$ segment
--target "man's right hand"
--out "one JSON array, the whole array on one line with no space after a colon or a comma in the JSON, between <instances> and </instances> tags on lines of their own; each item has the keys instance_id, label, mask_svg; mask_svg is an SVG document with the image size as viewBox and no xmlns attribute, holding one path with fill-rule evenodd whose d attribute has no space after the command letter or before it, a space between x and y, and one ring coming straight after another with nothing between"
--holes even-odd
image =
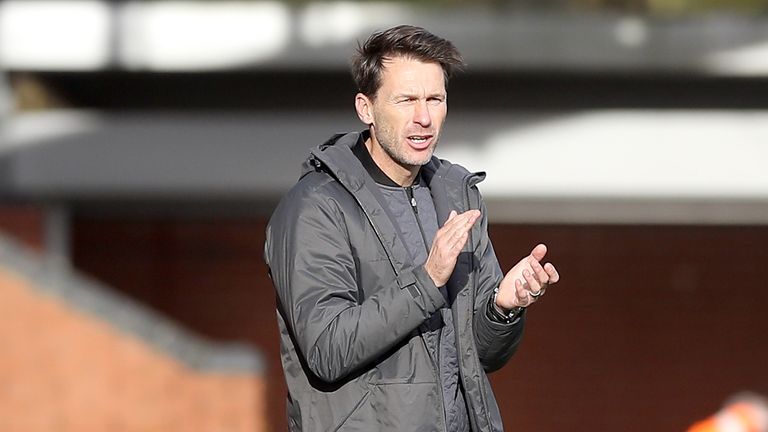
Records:
<instances>
[{"instance_id":1,"label":"man's right hand","mask_svg":"<svg viewBox=\"0 0 768 432\"><path fill-rule=\"evenodd\" d=\"M480 210L469 210L458 215L456 211L451 211L449 217L444 225L437 232L424 267L436 286L440 287L446 284L452 273L456 264L459 254L468 240L468 233L480 216Z\"/></svg>"}]
</instances>

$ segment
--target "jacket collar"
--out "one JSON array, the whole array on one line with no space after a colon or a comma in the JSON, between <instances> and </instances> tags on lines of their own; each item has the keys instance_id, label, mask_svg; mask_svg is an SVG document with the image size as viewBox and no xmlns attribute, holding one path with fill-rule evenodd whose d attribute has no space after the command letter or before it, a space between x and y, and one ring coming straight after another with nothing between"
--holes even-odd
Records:
<instances>
[{"instance_id":1,"label":"jacket collar","mask_svg":"<svg viewBox=\"0 0 768 432\"><path fill-rule=\"evenodd\" d=\"M333 177L354 196L377 232L393 264L399 273L405 268L413 264L399 228L391 222L395 219L391 214L375 180L354 153L353 148L361 139L365 139L366 131L335 135L327 141L311 151L303 166L302 176L313 171L324 171ZM423 166L420 173L431 192L438 219L438 225L442 227L452 209L461 212L467 209L467 189L483 179L484 173L472 174L464 168L433 156L429 163Z\"/></svg>"},{"instance_id":2,"label":"jacket collar","mask_svg":"<svg viewBox=\"0 0 768 432\"><path fill-rule=\"evenodd\" d=\"M375 164L367 151L354 150L358 144L365 141L369 136L369 131L365 130L361 132L353 132L345 134L337 134L311 151L310 157L305 161L302 171L302 176L319 168L316 161L321 162L331 174L349 188L356 191L368 180L384 184L392 181ZM432 156L431 160L421 168L420 174L427 184L431 184L432 180L438 178L442 181L447 181L457 186L465 182L467 177L473 177L470 181L473 185L483 180L485 176L483 172L471 173L462 167Z\"/></svg>"},{"instance_id":3,"label":"jacket collar","mask_svg":"<svg viewBox=\"0 0 768 432\"><path fill-rule=\"evenodd\" d=\"M322 169L334 177L346 188L354 193L367 185L372 189L376 189L376 174L370 174L371 169L366 169L365 164L354 152L354 148L358 143L367 139L369 132L365 131L334 135L324 143L312 150L309 157L304 163L302 176L308 172ZM433 156L429 162L422 167L420 174L424 182L431 190L438 212L439 226L443 224L451 210L462 211L467 210L458 204L464 201L466 188L474 186L485 178L485 172L471 173L463 167L438 158ZM387 176L381 171L382 176ZM370 162L374 164L371 158Z\"/></svg>"},{"instance_id":4,"label":"jacket collar","mask_svg":"<svg viewBox=\"0 0 768 432\"><path fill-rule=\"evenodd\" d=\"M370 131L367 130L360 133L359 137L355 145L352 147L352 151L359 160L368 173L374 180L377 184L394 187L399 187L401 186L383 172L380 167L376 164L365 145L365 143L370 137Z\"/></svg>"}]
</instances>

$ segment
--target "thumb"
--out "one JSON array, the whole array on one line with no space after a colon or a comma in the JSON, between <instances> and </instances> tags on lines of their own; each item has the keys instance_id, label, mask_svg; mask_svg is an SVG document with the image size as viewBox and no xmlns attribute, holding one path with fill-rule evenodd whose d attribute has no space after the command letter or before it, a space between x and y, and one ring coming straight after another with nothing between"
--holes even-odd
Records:
<instances>
[{"instance_id":1,"label":"thumb","mask_svg":"<svg viewBox=\"0 0 768 432\"><path fill-rule=\"evenodd\" d=\"M538 245L534 247L531 253L531 256L537 261L541 261L547 253L547 249L546 245L542 244L538 244Z\"/></svg>"},{"instance_id":2,"label":"thumb","mask_svg":"<svg viewBox=\"0 0 768 432\"><path fill-rule=\"evenodd\" d=\"M449 214L449 216L447 220L450 220L457 216L457 212L455 210L451 210Z\"/></svg>"}]
</instances>

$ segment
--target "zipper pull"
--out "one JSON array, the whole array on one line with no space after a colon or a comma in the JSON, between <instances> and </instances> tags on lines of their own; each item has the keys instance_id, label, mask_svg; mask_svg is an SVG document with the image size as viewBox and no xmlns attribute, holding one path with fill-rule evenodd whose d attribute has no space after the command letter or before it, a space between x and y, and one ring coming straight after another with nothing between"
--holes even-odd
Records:
<instances>
[{"instance_id":1,"label":"zipper pull","mask_svg":"<svg viewBox=\"0 0 768 432\"><path fill-rule=\"evenodd\" d=\"M412 187L408 187L407 186L406 191L407 194L410 199L410 204L415 214L419 214L418 213L417 203L413 194L413 190Z\"/></svg>"},{"instance_id":2,"label":"zipper pull","mask_svg":"<svg viewBox=\"0 0 768 432\"><path fill-rule=\"evenodd\" d=\"M314 167L315 171L317 172L321 171L322 165L321 161L316 158L317 157L312 156L311 158L311 162L310 162Z\"/></svg>"}]
</instances>

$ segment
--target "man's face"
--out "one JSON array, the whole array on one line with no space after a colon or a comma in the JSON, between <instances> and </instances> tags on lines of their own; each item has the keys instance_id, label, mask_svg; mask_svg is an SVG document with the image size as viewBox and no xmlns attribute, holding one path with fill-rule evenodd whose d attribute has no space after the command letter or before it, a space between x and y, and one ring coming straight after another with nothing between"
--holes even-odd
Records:
<instances>
[{"instance_id":1,"label":"man's face","mask_svg":"<svg viewBox=\"0 0 768 432\"><path fill-rule=\"evenodd\" d=\"M372 146L379 146L386 156L385 164L395 164L408 170L412 170L429 162L438 140L441 129L447 113L446 93L443 70L438 63L427 63L403 57L395 57L384 62L381 85L374 99L369 101L370 107L370 119L366 122L372 125Z\"/></svg>"}]
</instances>

